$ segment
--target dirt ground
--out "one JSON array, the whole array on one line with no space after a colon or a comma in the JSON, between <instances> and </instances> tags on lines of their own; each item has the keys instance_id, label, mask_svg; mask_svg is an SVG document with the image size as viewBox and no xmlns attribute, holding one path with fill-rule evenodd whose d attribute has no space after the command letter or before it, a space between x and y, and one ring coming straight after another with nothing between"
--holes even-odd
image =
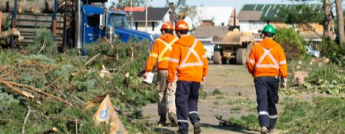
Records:
<instances>
[{"instance_id":1,"label":"dirt ground","mask_svg":"<svg viewBox=\"0 0 345 134\"><path fill-rule=\"evenodd\" d=\"M219 125L219 121L215 117L216 115L220 115L226 120L231 117L235 118L239 118L243 115L256 114L256 107L255 98L256 100L254 85L252 76L248 74L247 70L245 66L235 65L210 65L209 69L209 73L206 79L206 83L203 87L202 91L208 94L204 96L200 96L199 107L198 111L200 115L202 127L202 134L244 134L256 134L260 132L256 131L251 131L240 129L241 128L221 127ZM159 118L157 114L157 104L151 104L143 108L143 115L151 122L157 122ZM157 126L155 129L157 133L173 133L178 129L175 127L161 127ZM215 93L214 90L219 90L220 94ZM192 127L190 127L191 132L192 134Z\"/></svg>"}]
</instances>

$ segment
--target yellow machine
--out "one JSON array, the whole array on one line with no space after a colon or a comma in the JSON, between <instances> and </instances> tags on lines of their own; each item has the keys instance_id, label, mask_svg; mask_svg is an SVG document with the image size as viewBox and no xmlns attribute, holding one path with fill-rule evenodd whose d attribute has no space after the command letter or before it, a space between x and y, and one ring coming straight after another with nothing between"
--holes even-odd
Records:
<instances>
[{"instance_id":1,"label":"yellow machine","mask_svg":"<svg viewBox=\"0 0 345 134\"><path fill-rule=\"evenodd\" d=\"M235 63L243 65L246 64L246 60L252 47L253 47L254 39L254 34L245 32L241 32L237 29L233 29L235 30L229 32L225 35L218 36L214 36L212 37L212 41L211 43L215 45L214 47L213 60L214 64L226 64L229 60L229 63Z\"/></svg>"}]
</instances>

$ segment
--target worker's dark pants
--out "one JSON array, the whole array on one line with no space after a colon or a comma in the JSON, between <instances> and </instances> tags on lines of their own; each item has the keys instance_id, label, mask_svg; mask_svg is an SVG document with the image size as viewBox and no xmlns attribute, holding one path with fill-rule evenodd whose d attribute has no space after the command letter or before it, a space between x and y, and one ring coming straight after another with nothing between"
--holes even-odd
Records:
<instances>
[{"instance_id":1,"label":"worker's dark pants","mask_svg":"<svg viewBox=\"0 0 345 134\"><path fill-rule=\"evenodd\" d=\"M200 83L196 82L184 81L177 81L176 98L175 103L176 101L177 114L179 130L183 134L187 134L189 125L188 122L188 117L193 125L195 123L200 121L200 119L197 111L198 107L198 103L199 93Z\"/></svg>"},{"instance_id":2,"label":"worker's dark pants","mask_svg":"<svg viewBox=\"0 0 345 134\"><path fill-rule=\"evenodd\" d=\"M277 114L276 103L278 103L279 98L278 93L278 89L279 81L278 77L256 77L254 80L257 98L258 107L257 107L259 118L260 125L261 127L265 126L269 128L269 129L273 129L277 120Z\"/></svg>"}]
</instances>

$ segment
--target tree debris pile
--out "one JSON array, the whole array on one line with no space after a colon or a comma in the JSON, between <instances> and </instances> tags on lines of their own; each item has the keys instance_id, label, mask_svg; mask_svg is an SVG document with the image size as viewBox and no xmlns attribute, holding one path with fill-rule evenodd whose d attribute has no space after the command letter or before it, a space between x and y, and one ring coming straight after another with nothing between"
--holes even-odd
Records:
<instances>
[{"instance_id":1,"label":"tree debris pile","mask_svg":"<svg viewBox=\"0 0 345 134\"><path fill-rule=\"evenodd\" d=\"M345 93L345 85L342 83L345 83L345 78L344 69L337 65L332 63L330 63L330 59L326 58L321 58L319 59L313 58L309 60L295 61L293 61L289 63L289 72L291 72L291 74L294 74L301 71L305 72L309 75L304 79L304 83L305 84L301 85L302 88L308 90L304 90L302 91L306 91L318 93L324 93L334 95L339 95L343 93ZM295 80L293 75L290 75L288 79L290 84L293 85L298 85L299 82L298 82L296 78Z\"/></svg>"},{"instance_id":2,"label":"tree debris pile","mask_svg":"<svg viewBox=\"0 0 345 134\"><path fill-rule=\"evenodd\" d=\"M2 60L0 62L0 130L4 133L20 133L23 131L27 133L44 133L49 131L65 133L99 133L106 132L110 129L106 125L97 126L93 123L92 116L96 111L98 106L88 109L84 109L87 102L91 101L102 95L109 94L113 104L118 112L123 114L119 115L130 134L138 131L142 132L147 129L142 125L131 124L131 120L138 116L137 111L142 106L148 103L156 101L157 97L151 86L142 84L142 79L137 75L145 64L149 50L149 46L147 42L141 42L137 43L133 42L128 43L114 42L112 43L102 40L94 44L89 44L88 49L88 58L80 58L77 54L77 50L71 50L62 54L57 53L55 49L49 49L54 47L54 44L40 35L35 45L29 46L27 50L13 51L15 50L4 50L0 51L0 56ZM96 103L93 105L100 105Z\"/></svg>"}]
</instances>

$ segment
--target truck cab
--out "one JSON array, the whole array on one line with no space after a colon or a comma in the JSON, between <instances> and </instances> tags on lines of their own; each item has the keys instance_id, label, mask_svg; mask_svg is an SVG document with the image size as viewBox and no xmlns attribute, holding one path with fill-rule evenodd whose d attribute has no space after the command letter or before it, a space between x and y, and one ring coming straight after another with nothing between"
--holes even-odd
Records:
<instances>
[{"instance_id":1,"label":"truck cab","mask_svg":"<svg viewBox=\"0 0 345 134\"><path fill-rule=\"evenodd\" d=\"M122 42L126 42L130 40L131 38L135 38L139 41L144 40L148 40L151 44L153 41L153 36L148 33L138 31L130 29L128 23L126 13L122 11L108 10L102 7L93 6L87 5L83 5L81 9L82 17L81 25L79 25L81 30L81 39L83 47L86 44L90 43L95 42L101 38L102 37L106 37L110 40L114 39L115 38L121 39Z\"/></svg>"}]
</instances>

